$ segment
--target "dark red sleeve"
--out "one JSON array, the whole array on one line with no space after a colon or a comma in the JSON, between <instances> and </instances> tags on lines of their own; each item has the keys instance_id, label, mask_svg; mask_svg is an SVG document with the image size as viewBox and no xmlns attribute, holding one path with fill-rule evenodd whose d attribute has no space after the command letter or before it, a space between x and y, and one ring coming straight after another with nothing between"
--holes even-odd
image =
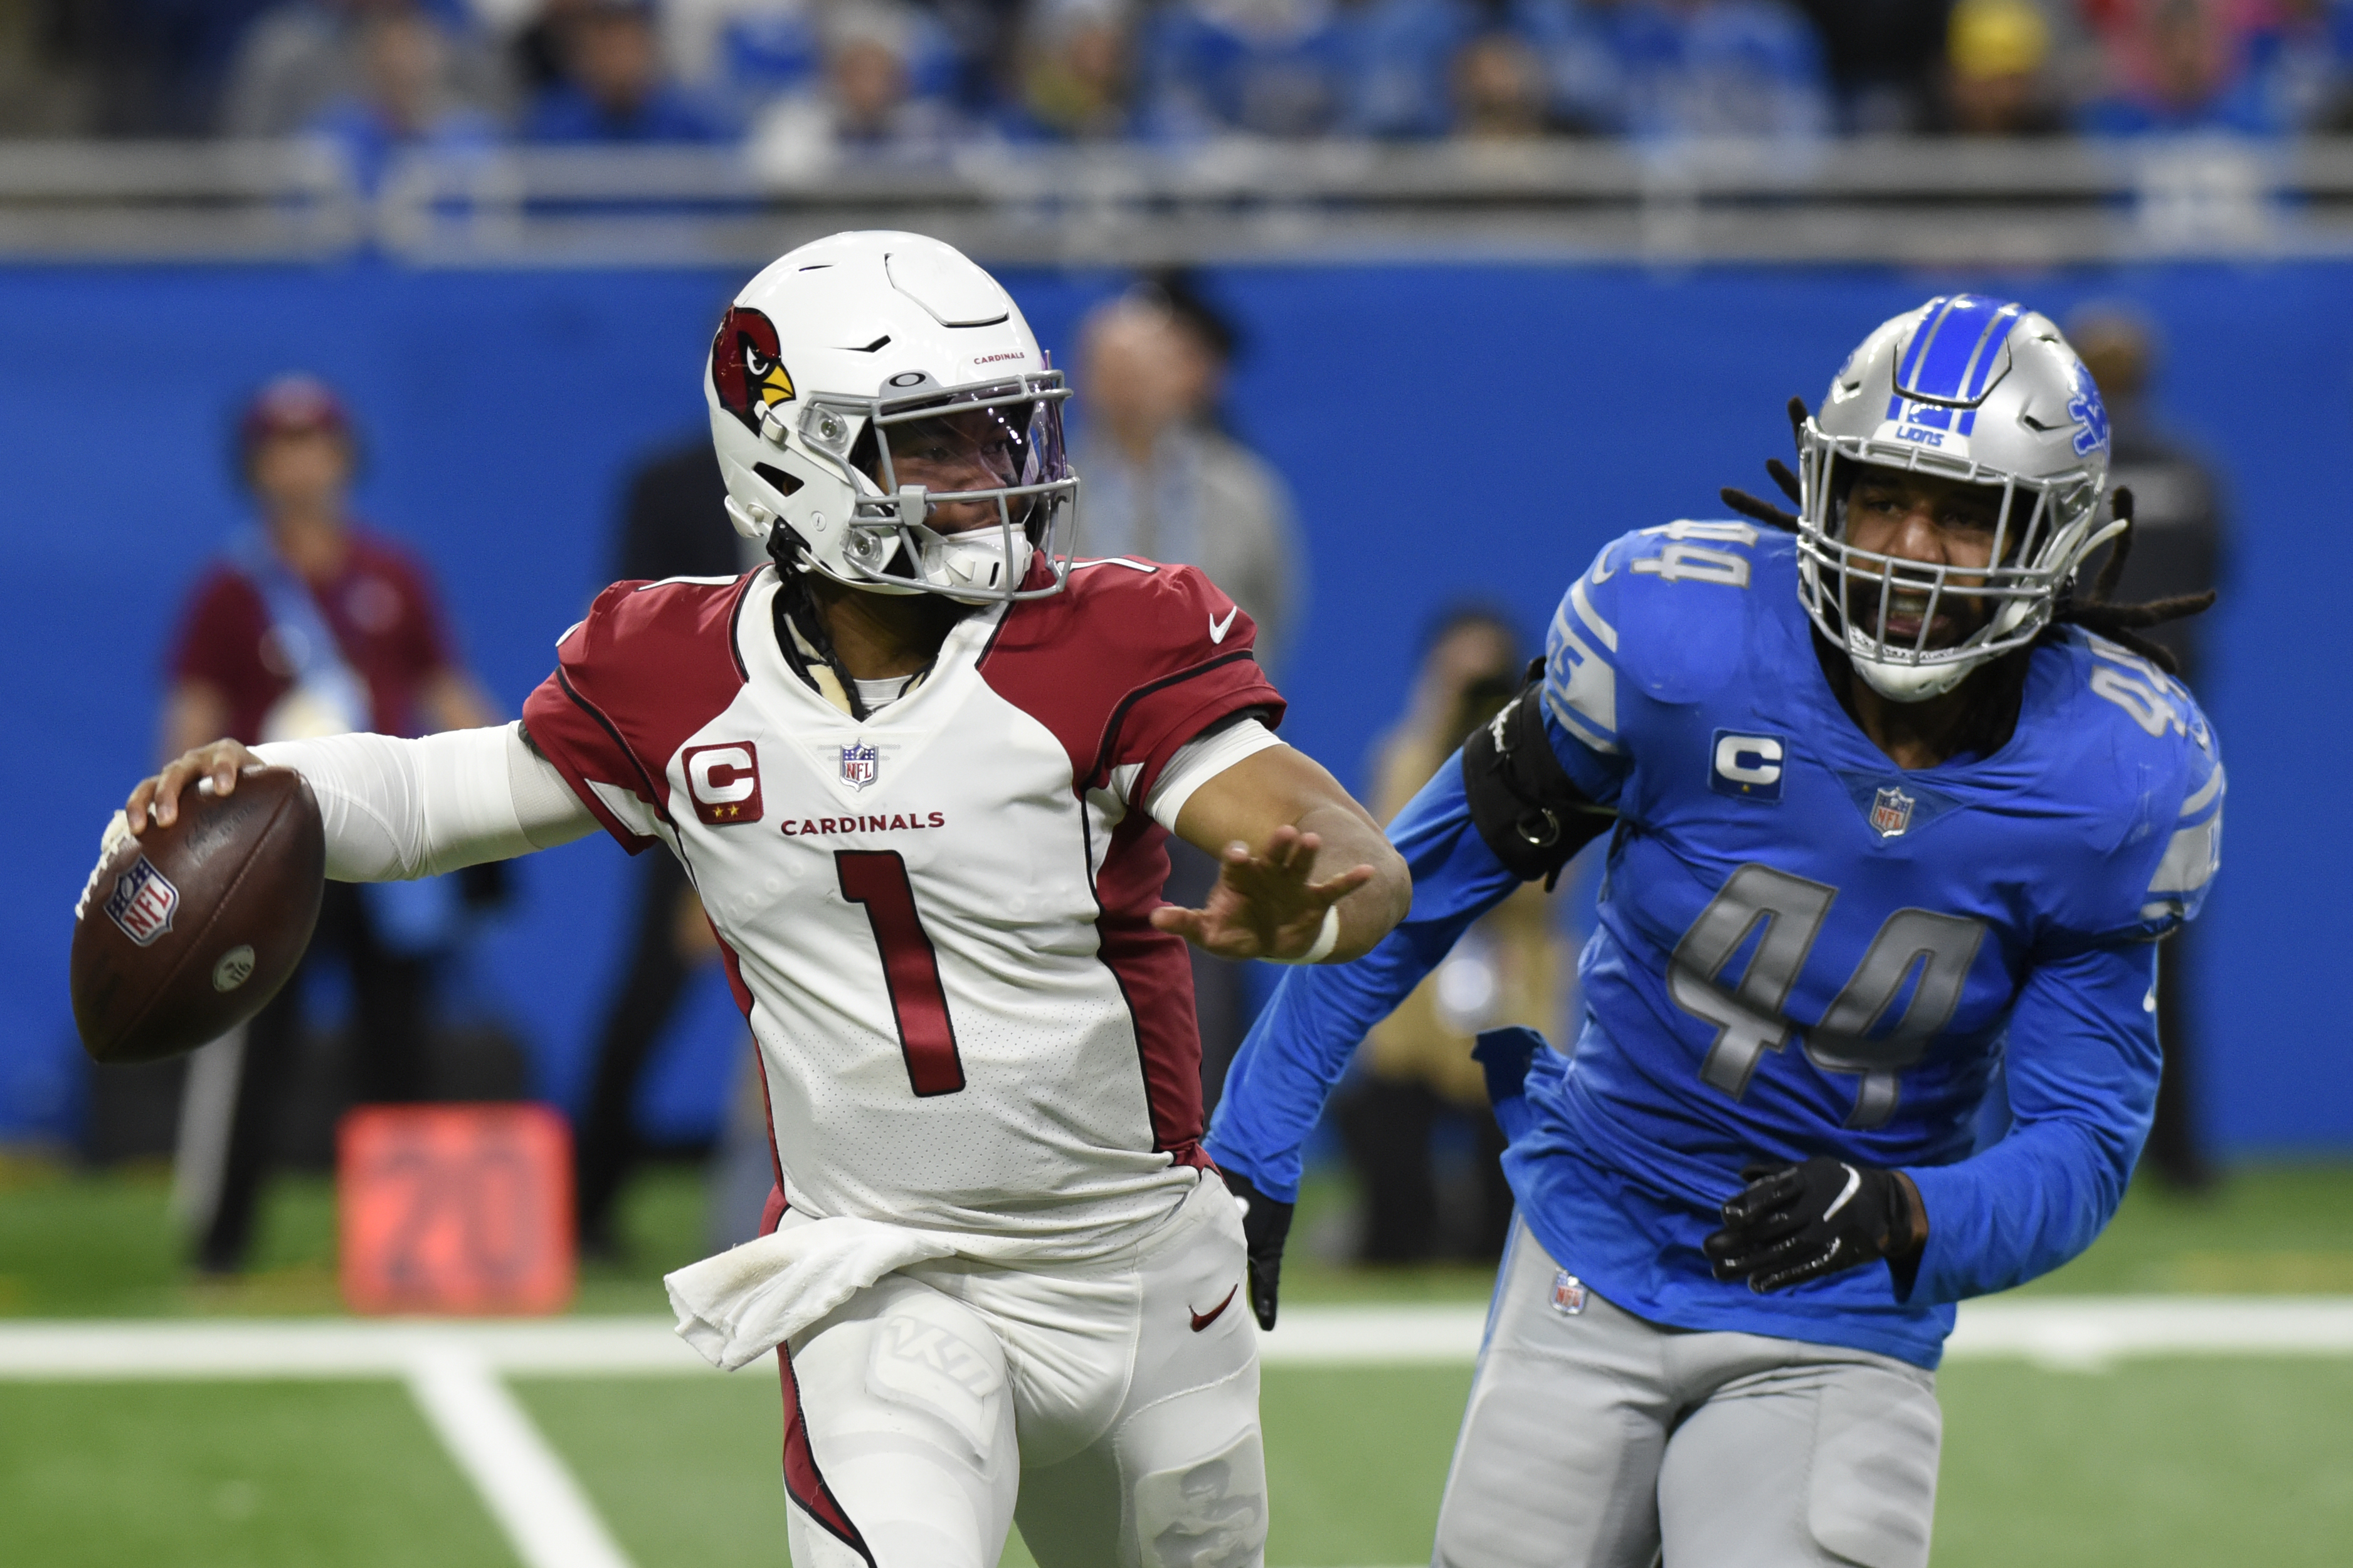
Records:
<instances>
[{"instance_id":1,"label":"dark red sleeve","mask_svg":"<svg viewBox=\"0 0 2353 1568\"><path fill-rule=\"evenodd\" d=\"M1016 607L983 660L983 673L999 691L1050 728L1071 753L1075 785L1082 791L1101 785L1114 769L1135 764L1140 770L1129 797L1145 801L1175 752L1224 718L1255 709L1270 726L1279 724L1286 704L1254 658L1255 626L1249 616L1195 567L1156 563L1148 573L1114 561L1077 568L1065 594Z\"/></svg>"},{"instance_id":2,"label":"dark red sleeve","mask_svg":"<svg viewBox=\"0 0 2353 1568\"><path fill-rule=\"evenodd\" d=\"M668 762L682 743L731 703L746 679L733 647L733 621L752 577L731 583L615 584L599 595L587 617L560 639L557 668L524 703L523 722L531 737L606 830L633 855L655 842L617 816L593 786L600 784L634 795L663 821L669 821Z\"/></svg>"},{"instance_id":3,"label":"dark red sleeve","mask_svg":"<svg viewBox=\"0 0 2353 1568\"><path fill-rule=\"evenodd\" d=\"M1130 795L1136 803L1149 800L1166 766L1178 750L1220 721L1243 711L1259 710L1270 728L1279 726L1287 704L1254 659L1255 624L1196 571L1186 567L1193 581L1232 616L1221 645L1209 645L1205 630L1196 636L1199 646L1189 650L1172 645L1175 658L1196 656L1178 669L1135 689L1113 717L1109 766L1142 765ZM1178 617L1176 630L1190 630L1189 622ZM1206 605L1199 619L1208 625ZM1244 646L1232 648L1238 637Z\"/></svg>"}]
</instances>

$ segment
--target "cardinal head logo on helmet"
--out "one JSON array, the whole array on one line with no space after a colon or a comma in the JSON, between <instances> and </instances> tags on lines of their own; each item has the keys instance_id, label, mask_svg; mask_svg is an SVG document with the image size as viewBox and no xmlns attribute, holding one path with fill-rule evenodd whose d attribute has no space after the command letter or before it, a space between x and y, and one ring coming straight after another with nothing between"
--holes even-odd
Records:
<instances>
[{"instance_id":1,"label":"cardinal head logo on helmet","mask_svg":"<svg viewBox=\"0 0 2353 1568\"><path fill-rule=\"evenodd\" d=\"M712 353L712 375L720 401L748 429L757 435L767 409L795 397L792 381L781 360L778 334L767 316L756 309L736 306L726 310L714 338Z\"/></svg>"}]
</instances>

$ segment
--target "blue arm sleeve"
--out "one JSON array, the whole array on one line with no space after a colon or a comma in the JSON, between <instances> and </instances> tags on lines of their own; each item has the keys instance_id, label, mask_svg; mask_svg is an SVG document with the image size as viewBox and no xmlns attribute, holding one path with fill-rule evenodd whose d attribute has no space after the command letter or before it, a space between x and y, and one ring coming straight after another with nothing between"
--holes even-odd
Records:
<instances>
[{"instance_id":1,"label":"blue arm sleeve","mask_svg":"<svg viewBox=\"0 0 2353 1568\"><path fill-rule=\"evenodd\" d=\"M2036 964L2011 1016L2006 1068L2013 1120L2008 1135L1971 1158L1947 1166L1909 1168L1928 1213L1929 1237L1905 1304L1931 1306L2005 1289L2051 1271L2084 1251L2105 1226L2118 1205L2151 1122L2160 1069L2154 1009L2155 943L2133 942L2093 948Z\"/></svg>"},{"instance_id":2,"label":"blue arm sleeve","mask_svg":"<svg viewBox=\"0 0 2353 1568\"><path fill-rule=\"evenodd\" d=\"M1261 1192L1282 1201L1295 1201L1300 1179L1300 1147L1318 1119L1326 1098L1367 1030L1386 1016L1440 962L1465 929L1520 885L1496 860L1470 820L1458 752L1391 824L1388 836L1408 862L1414 893L1408 917L1369 953L1347 964L1299 966L1287 972L1236 1056L1206 1144L1213 1161L1248 1178Z\"/></svg>"}]
</instances>

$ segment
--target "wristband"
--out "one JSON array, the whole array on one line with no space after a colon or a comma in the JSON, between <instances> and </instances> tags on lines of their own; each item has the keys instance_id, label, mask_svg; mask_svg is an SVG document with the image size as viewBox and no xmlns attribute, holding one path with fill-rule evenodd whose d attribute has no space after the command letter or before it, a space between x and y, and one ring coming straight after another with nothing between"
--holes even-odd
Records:
<instances>
[{"instance_id":1,"label":"wristband","mask_svg":"<svg viewBox=\"0 0 2353 1568\"><path fill-rule=\"evenodd\" d=\"M1268 962L1293 965L1316 964L1330 955L1337 946L1341 929L1341 922L1336 905L1327 907L1317 939L1307 952L1294 958L1269 957Z\"/></svg>"}]
</instances>

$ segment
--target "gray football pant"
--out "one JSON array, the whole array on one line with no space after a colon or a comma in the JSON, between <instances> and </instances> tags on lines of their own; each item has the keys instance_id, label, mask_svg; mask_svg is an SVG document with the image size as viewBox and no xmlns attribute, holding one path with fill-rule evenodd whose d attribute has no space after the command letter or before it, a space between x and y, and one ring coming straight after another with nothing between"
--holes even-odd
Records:
<instances>
[{"instance_id":1,"label":"gray football pant","mask_svg":"<svg viewBox=\"0 0 2353 1568\"><path fill-rule=\"evenodd\" d=\"M1926 1567L1942 1425L1931 1373L1882 1355L1766 1336L1665 1329L1622 1311L1587 1289L1580 1294L1522 1222L1516 1222L1437 1526L1436 1568L1644 1568L1662 1559L1666 1568Z\"/></svg>"}]
</instances>

